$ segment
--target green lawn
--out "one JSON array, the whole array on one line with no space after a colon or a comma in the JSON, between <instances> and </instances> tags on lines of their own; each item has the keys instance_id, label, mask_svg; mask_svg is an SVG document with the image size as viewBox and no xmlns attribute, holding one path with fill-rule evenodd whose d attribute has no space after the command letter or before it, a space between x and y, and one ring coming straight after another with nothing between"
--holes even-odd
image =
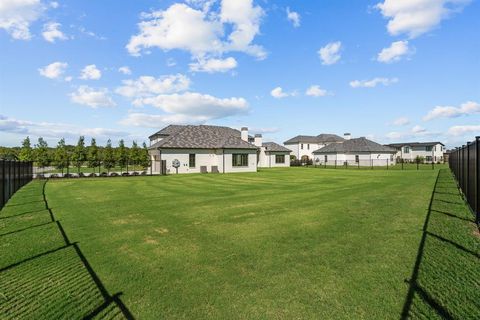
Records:
<instances>
[{"instance_id":1,"label":"green lawn","mask_svg":"<svg viewBox=\"0 0 480 320\"><path fill-rule=\"evenodd\" d=\"M449 172L434 170L409 171L387 170L345 170L301 168L265 169L258 173L215 175L177 175L156 177L100 178L65 180L34 181L18 192L0 213L0 318L35 318L130 317L141 319L177 318L190 319L260 319L399 319L402 313L418 318L451 317L461 319L480 317L479 272L480 241L472 222L472 215L464 206Z\"/></svg>"}]
</instances>

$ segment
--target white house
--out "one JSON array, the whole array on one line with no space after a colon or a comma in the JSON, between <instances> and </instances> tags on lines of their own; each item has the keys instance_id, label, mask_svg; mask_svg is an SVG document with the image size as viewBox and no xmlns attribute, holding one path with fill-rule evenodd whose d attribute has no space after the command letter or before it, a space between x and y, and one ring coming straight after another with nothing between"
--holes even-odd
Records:
<instances>
[{"instance_id":1,"label":"white house","mask_svg":"<svg viewBox=\"0 0 480 320\"><path fill-rule=\"evenodd\" d=\"M253 138L248 135L248 129L243 127L241 131L227 127L202 125L170 125L157 132L149 137L150 141L149 153L152 161L152 172L160 172L161 160L166 160L166 173L189 173L212 172L226 173L233 172L257 172L257 167L284 166L289 166L289 149L280 150L271 146L275 145L282 148L274 143L262 143L262 135L257 135Z\"/></svg>"},{"instance_id":2,"label":"white house","mask_svg":"<svg viewBox=\"0 0 480 320\"><path fill-rule=\"evenodd\" d=\"M364 137L359 137L361 138L350 139L340 143L336 143L328 145L318 150L313 151L314 157L314 163L320 165L333 165L340 166L344 165L361 166L381 166L394 165L396 162L395 155L397 151L393 148L379 144Z\"/></svg>"},{"instance_id":3,"label":"white house","mask_svg":"<svg viewBox=\"0 0 480 320\"><path fill-rule=\"evenodd\" d=\"M444 152L446 151L445 147L443 143L436 141L438 142L417 142L397 143L389 144L387 145L397 150L396 156L398 162L401 158L402 160L408 162L414 162L417 156L424 157L425 162L429 163L434 162L444 162Z\"/></svg>"},{"instance_id":4,"label":"white house","mask_svg":"<svg viewBox=\"0 0 480 320\"><path fill-rule=\"evenodd\" d=\"M266 142L261 144L261 148L259 150L259 161L258 166L266 168L269 167L290 167L290 152L292 151L276 143L272 142Z\"/></svg>"},{"instance_id":5,"label":"white house","mask_svg":"<svg viewBox=\"0 0 480 320\"><path fill-rule=\"evenodd\" d=\"M306 160L313 159L313 151L317 150L326 146L333 143L341 143L346 139L350 139L350 134L346 133L345 135L345 139L337 135L333 134L320 134L317 136L312 136L300 135L292 138L284 142L284 144L288 149L292 150L291 155L294 155L296 159L302 160Z\"/></svg>"}]
</instances>

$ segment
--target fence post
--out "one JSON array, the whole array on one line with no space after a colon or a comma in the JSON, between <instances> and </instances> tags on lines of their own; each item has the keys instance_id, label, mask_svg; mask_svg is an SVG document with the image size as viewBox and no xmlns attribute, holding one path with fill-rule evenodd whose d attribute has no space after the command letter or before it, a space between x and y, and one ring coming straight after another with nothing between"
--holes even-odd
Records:
<instances>
[{"instance_id":1,"label":"fence post","mask_svg":"<svg viewBox=\"0 0 480 320\"><path fill-rule=\"evenodd\" d=\"M480 224L480 195L479 191L480 187L480 136L476 136L476 142L475 140L476 149L475 160L476 164L475 166L476 170L475 193L475 207L476 221L478 227Z\"/></svg>"}]
</instances>

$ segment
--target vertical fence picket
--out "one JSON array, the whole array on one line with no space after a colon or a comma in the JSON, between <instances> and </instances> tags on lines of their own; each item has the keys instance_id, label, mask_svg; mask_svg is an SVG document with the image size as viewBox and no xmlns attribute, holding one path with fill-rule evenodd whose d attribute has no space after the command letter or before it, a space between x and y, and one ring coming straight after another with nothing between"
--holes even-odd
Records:
<instances>
[{"instance_id":1,"label":"vertical fence picket","mask_svg":"<svg viewBox=\"0 0 480 320\"><path fill-rule=\"evenodd\" d=\"M466 202L467 202L475 216L475 221L480 228L480 196L479 192L480 186L480 136L477 136L473 142L469 142L461 147L457 148L450 153L449 166L454 176Z\"/></svg>"},{"instance_id":2,"label":"vertical fence picket","mask_svg":"<svg viewBox=\"0 0 480 320\"><path fill-rule=\"evenodd\" d=\"M27 162L4 160L0 160L0 179L1 183L0 188L0 209L2 208L15 192L32 180L33 176L33 162Z\"/></svg>"}]
</instances>

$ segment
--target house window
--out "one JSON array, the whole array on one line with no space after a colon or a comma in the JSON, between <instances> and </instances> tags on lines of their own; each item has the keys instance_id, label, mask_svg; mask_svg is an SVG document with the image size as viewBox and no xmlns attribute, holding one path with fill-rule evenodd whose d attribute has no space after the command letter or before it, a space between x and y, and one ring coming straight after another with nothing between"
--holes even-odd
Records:
<instances>
[{"instance_id":1,"label":"house window","mask_svg":"<svg viewBox=\"0 0 480 320\"><path fill-rule=\"evenodd\" d=\"M355 162L358 163L359 163L359 155L355 155Z\"/></svg>"},{"instance_id":2,"label":"house window","mask_svg":"<svg viewBox=\"0 0 480 320\"><path fill-rule=\"evenodd\" d=\"M430 151L431 153L432 149L432 146L426 146L426 151Z\"/></svg>"},{"instance_id":3,"label":"house window","mask_svg":"<svg viewBox=\"0 0 480 320\"><path fill-rule=\"evenodd\" d=\"M235 167L247 167L248 165L248 154L232 154L232 166Z\"/></svg>"},{"instance_id":4,"label":"house window","mask_svg":"<svg viewBox=\"0 0 480 320\"><path fill-rule=\"evenodd\" d=\"M325 163L328 162L328 155L325 155L324 158Z\"/></svg>"},{"instance_id":5,"label":"house window","mask_svg":"<svg viewBox=\"0 0 480 320\"><path fill-rule=\"evenodd\" d=\"M307 148L309 151L310 147L310 144L307 144Z\"/></svg>"},{"instance_id":6,"label":"house window","mask_svg":"<svg viewBox=\"0 0 480 320\"><path fill-rule=\"evenodd\" d=\"M432 162L432 157L430 156L426 156L426 158L425 158L427 162Z\"/></svg>"},{"instance_id":7,"label":"house window","mask_svg":"<svg viewBox=\"0 0 480 320\"><path fill-rule=\"evenodd\" d=\"M285 155L275 155L275 163L277 164L281 164L285 163Z\"/></svg>"},{"instance_id":8,"label":"house window","mask_svg":"<svg viewBox=\"0 0 480 320\"><path fill-rule=\"evenodd\" d=\"M305 145L301 144L301 148L303 151L304 147L304 146Z\"/></svg>"},{"instance_id":9,"label":"house window","mask_svg":"<svg viewBox=\"0 0 480 320\"><path fill-rule=\"evenodd\" d=\"M189 154L189 167L191 168L195 168L196 164L196 155L194 154Z\"/></svg>"},{"instance_id":10,"label":"house window","mask_svg":"<svg viewBox=\"0 0 480 320\"><path fill-rule=\"evenodd\" d=\"M410 149L407 145L405 148L404 146L404 153L410 153Z\"/></svg>"}]
</instances>

